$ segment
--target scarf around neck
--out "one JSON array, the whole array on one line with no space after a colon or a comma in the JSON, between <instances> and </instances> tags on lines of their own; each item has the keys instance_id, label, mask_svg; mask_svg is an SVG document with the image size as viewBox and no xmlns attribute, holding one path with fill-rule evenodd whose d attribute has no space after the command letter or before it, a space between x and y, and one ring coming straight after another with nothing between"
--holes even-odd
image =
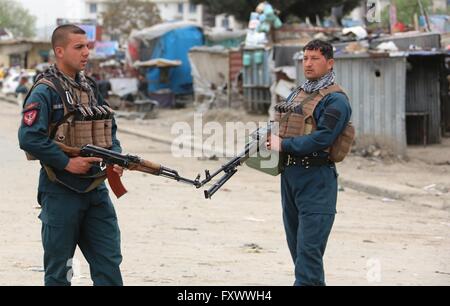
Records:
<instances>
[{"instance_id":1,"label":"scarf around neck","mask_svg":"<svg viewBox=\"0 0 450 306\"><path fill-rule=\"evenodd\" d=\"M311 93L327 87L335 83L335 79L336 77L334 72L333 70L328 73L319 79L315 80L308 80L304 83L299 87L307 93Z\"/></svg>"},{"instance_id":2,"label":"scarf around neck","mask_svg":"<svg viewBox=\"0 0 450 306\"><path fill-rule=\"evenodd\" d=\"M83 72L78 73L76 77L77 81L73 79L66 75L57 68L55 64L52 64L44 74L49 74L55 77L60 81L61 85L65 91L70 93L72 100L76 103L82 103L77 94L76 90L84 91L88 94L89 100L89 104L94 105L98 103L95 97L94 91L88 81Z\"/></svg>"}]
</instances>

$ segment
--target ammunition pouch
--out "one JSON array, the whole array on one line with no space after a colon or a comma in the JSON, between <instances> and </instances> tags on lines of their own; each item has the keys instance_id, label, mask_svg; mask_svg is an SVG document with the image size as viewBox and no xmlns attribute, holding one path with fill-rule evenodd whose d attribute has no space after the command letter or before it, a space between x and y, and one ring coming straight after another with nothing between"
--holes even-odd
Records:
<instances>
[{"instance_id":1,"label":"ammunition pouch","mask_svg":"<svg viewBox=\"0 0 450 306\"><path fill-rule=\"evenodd\" d=\"M350 153L356 135L355 128L350 121L342 133L338 137L329 150L329 159L334 162L340 162L344 160L346 156Z\"/></svg>"},{"instance_id":2,"label":"ammunition pouch","mask_svg":"<svg viewBox=\"0 0 450 306\"><path fill-rule=\"evenodd\" d=\"M93 142L93 122L91 121L75 121L74 124L74 135L75 133L74 142L74 147L80 148L85 145L88 144L92 144Z\"/></svg>"},{"instance_id":3,"label":"ammunition pouch","mask_svg":"<svg viewBox=\"0 0 450 306\"><path fill-rule=\"evenodd\" d=\"M107 146L105 135L105 129L106 125L105 124L105 120L96 120L92 122L92 126L93 130L92 129L93 144L96 146L103 147L101 148L106 148Z\"/></svg>"},{"instance_id":4,"label":"ammunition pouch","mask_svg":"<svg viewBox=\"0 0 450 306\"><path fill-rule=\"evenodd\" d=\"M106 147L104 148L111 148L113 144L112 141L112 119L105 119L104 130ZM94 144L95 146L95 143Z\"/></svg>"}]
</instances>

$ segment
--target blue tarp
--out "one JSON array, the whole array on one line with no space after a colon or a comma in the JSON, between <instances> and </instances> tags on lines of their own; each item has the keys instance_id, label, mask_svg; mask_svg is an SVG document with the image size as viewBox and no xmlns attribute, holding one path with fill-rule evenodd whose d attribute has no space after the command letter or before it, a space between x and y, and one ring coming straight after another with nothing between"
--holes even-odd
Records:
<instances>
[{"instance_id":1,"label":"blue tarp","mask_svg":"<svg viewBox=\"0 0 450 306\"><path fill-rule=\"evenodd\" d=\"M189 26L183 28L175 29L164 34L156 39L156 42L153 48L151 59L162 58L172 60L180 60L183 64L177 67L169 68L169 83L160 83L160 68L150 68L147 72L147 78L149 82L149 91L154 92L161 89L169 88L175 94L189 94L193 92L191 69L188 57L188 53L191 48L195 46L200 46L204 44L204 40L202 31L200 28L193 26Z\"/></svg>"}]
</instances>

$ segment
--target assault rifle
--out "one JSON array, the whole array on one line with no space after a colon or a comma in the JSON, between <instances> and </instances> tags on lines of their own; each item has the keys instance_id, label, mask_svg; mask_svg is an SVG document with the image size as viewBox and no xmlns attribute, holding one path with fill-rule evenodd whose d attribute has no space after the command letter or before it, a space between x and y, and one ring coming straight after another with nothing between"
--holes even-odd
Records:
<instances>
[{"instance_id":1,"label":"assault rifle","mask_svg":"<svg viewBox=\"0 0 450 306\"><path fill-rule=\"evenodd\" d=\"M215 177L223 172L225 174L209 189L204 191L205 199L211 199L214 194L238 171L237 167L241 165L245 162L251 157L255 155L255 153L259 153L261 148L265 148L265 144L267 140L269 135L274 131L275 126L273 121L270 121L266 127L259 128L251 134L249 140L246 144L243 151L238 155L225 164L211 175L209 170L205 171L206 178L201 182L201 186L203 186L209 182Z\"/></svg>"},{"instance_id":2,"label":"assault rifle","mask_svg":"<svg viewBox=\"0 0 450 306\"><path fill-rule=\"evenodd\" d=\"M70 156L97 157L103 159L102 163L106 165L106 172L108 180L112 190L118 198L124 195L127 191L123 185L118 174L113 171L113 164L132 171L138 171L158 176L162 176L168 178L200 188L201 186L199 174L195 180L193 180L180 176L177 171L165 167L159 164L140 158L140 157L127 154L123 154L92 145L86 145L81 148L79 152L75 152L62 144L58 143L63 151L69 151Z\"/></svg>"}]
</instances>

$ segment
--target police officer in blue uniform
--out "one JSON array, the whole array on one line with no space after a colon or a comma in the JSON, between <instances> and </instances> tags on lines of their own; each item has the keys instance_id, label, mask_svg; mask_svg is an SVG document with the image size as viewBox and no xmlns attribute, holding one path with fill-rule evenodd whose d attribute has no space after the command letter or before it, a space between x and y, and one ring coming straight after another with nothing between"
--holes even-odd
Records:
<instances>
[{"instance_id":1,"label":"police officer in blue uniform","mask_svg":"<svg viewBox=\"0 0 450 306\"><path fill-rule=\"evenodd\" d=\"M273 134L267 144L268 149L280 152L287 157L281 179L283 218L288 245L295 267L295 286L306 286L325 285L323 258L328 238L332 228L335 217L337 196L337 175L335 163L329 159L330 148L348 124L351 116L351 109L347 96L342 92L334 90L321 95L317 104L313 109L314 127L310 133L306 133L302 136L283 138ZM288 103L294 101L298 96L311 97L335 85L333 49L330 44L319 40L315 40L308 43L304 48L303 69L307 81L294 91L288 99Z\"/></svg>"},{"instance_id":2,"label":"police officer in blue uniform","mask_svg":"<svg viewBox=\"0 0 450 306\"><path fill-rule=\"evenodd\" d=\"M120 244L120 233L116 213L103 180L100 165L101 159L95 158L73 157L66 155L56 143L56 139L63 142L70 137L67 130L63 131L70 116L65 116L70 108L76 106L88 112L92 109L98 110L104 119L110 109L96 89L96 84L82 73L86 66L89 54L88 43L85 31L74 25L62 25L55 30L52 37L52 43L57 63L50 67L41 77L30 92L24 103L22 122L18 134L20 146L27 154L39 160L42 166L40 174L38 192L38 201L42 208L39 218L42 222L42 240L44 252L45 286L71 285L73 255L78 245L90 266L90 272L94 285L122 285L120 266L122 259ZM116 137L116 126L113 118L109 129L111 141L107 148L121 153L120 143ZM114 171L121 177L123 169L115 164ZM58 125L62 127L55 133L51 131Z\"/></svg>"}]
</instances>

